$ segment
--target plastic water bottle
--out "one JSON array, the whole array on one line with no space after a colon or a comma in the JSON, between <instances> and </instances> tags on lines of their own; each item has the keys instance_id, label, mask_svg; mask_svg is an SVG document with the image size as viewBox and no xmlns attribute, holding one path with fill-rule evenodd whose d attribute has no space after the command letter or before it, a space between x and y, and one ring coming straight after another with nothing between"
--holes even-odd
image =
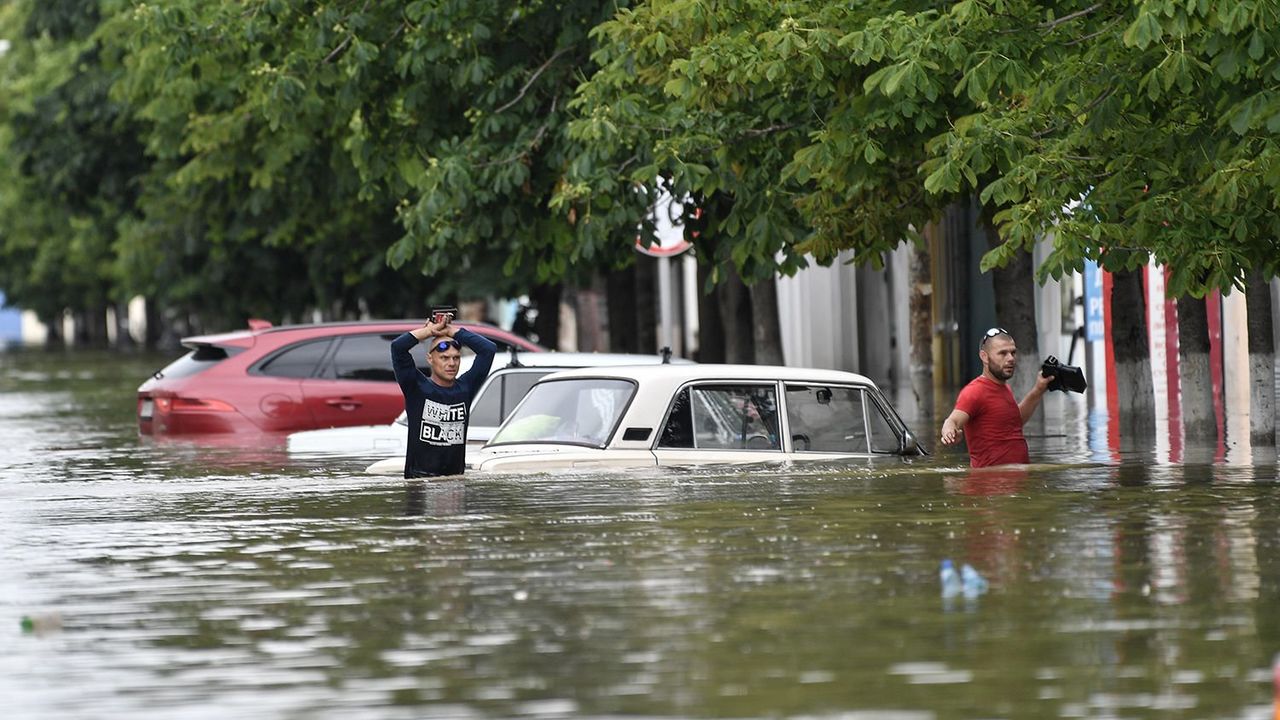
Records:
<instances>
[{"instance_id":1,"label":"plastic water bottle","mask_svg":"<svg viewBox=\"0 0 1280 720\"><path fill-rule=\"evenodd\" d=\"M942 598L951 598L961 593L963 588L961 577L954 566L950 558L941 560L939 573L941 585Z\"/></svg>"},{"instance_id":2,"label":"plastic water bottle","mask_svg":"<svg viewBox=\"0 0 1280 720\"><path fill-rule=\"evenodd\" d=\"M965 597L975 597L986 592L988 588L988 581L983 577L970 564L964 563L960 572L962 591Z\"/></svg>"},{"instance_id":3,"label":"plastic water bottle","mask_svg":"<svg viewBox=\"0 0 1280 720\"><path fill-rule=\"evenodd\" d=\"M34 615L24 615L20 620L20 628L24 634L32 634L40 636L59 631L62 627L62 618L59 612L51 612Z\"/></svg>"}]
</instances>

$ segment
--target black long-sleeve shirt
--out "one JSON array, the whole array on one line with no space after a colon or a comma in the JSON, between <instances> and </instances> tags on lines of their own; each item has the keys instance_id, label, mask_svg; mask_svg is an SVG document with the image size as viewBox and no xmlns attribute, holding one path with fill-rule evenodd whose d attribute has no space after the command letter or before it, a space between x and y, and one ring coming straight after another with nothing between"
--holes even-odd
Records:
<instances>
[{"instance_id":1,"label":"black long-sleeve shirt","mask_svg":"<svg viewBox=\"0 0 1280 720\"><path fill-rule=\"evenodd\" d=\"M449 387L439 386L416 367L409 350L420 342L410 333L404 333L391 343L392 364L397 381L403 393L408 421L408 438L404 477L409 478L463 474L465 467L466 434L471 403L490 370L497 346L485 337L458 327L453 338L476 353L471 369L456 378L455 383Z\"/></svg>"}]
</instances>

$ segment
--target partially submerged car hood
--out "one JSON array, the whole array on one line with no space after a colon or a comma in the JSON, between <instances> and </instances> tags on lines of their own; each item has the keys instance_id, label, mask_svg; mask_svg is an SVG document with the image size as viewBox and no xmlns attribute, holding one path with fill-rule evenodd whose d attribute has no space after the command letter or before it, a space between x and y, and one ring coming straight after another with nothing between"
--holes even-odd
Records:
<instances>
[{"instance_id":1,"label":"partially submerged car hood","mask_svg":"<svg viewBox=\"0 0 1280 720\"><path fill-rule=\"evenodd\" d=\"M402 453L406 442L406 429L404 425L394 423L389 425L354 426L303 431L291 433L287 438L288 451L294 453L339 454L372 454L376 457L380 454L398 451Z\"/></svg>"},{"instance_id":2,"label":"partially submerged car hood","mask_svg":"<svg viewBox=\"0 0 1280 720\"><path fill-rule=\"evenodd\" d=\"M573 468L657 466L656 458L650 450L603 449L567 444L545 443L530 443L493 446L487 446L478 452L468 454L467 469L485 472L537 471Z\"/></svg>"}]
</instances>

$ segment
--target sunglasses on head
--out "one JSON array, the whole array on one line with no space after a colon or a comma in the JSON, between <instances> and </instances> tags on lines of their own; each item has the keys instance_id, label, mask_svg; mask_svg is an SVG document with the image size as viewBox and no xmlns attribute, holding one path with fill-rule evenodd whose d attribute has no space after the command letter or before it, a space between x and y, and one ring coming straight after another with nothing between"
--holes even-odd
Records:
<instances>
[{"instance_id":1,"label":"sunglasses on head","mask_svg":"<svg viewBox=\"0 0 1280 720\"><path fill-rule=\"evenodd\" d=\"M432 348L434 351L443 352L451 348L456 349L460 349L460 344L454 340L442 340L435 343Z\"/></svg>"},{"instance_id":2,"label":"sunglasses on head","mask_svg":"<svg viewBox=\"0 0 1280 720\"><path fill-rule=\"evenodd\" d=\"M993 327L986 331L980 344L980 346L984 346L987 341L988 340L999 335L1006 335L1011 337L1011 333L1004 329L999 327Z\"/></svg>"}]
</instances>

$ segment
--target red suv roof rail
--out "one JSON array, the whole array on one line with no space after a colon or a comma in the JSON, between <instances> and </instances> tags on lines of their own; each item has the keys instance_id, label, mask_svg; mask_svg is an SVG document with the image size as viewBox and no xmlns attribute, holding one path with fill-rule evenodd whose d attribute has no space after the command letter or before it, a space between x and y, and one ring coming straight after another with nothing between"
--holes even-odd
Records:
<instances>
[{"instance_id":1,"label":"red suv roof rail","mask_svg":"<svg viewBox=\"0 0 1280 720\"><path fill-rule=\"evenodd\" d=\"M257 331L269 329L273 327L273 323L267 320L258 318L250 318L248 321L248 326L251 331Z\"/></svg>"}]
</instances>

